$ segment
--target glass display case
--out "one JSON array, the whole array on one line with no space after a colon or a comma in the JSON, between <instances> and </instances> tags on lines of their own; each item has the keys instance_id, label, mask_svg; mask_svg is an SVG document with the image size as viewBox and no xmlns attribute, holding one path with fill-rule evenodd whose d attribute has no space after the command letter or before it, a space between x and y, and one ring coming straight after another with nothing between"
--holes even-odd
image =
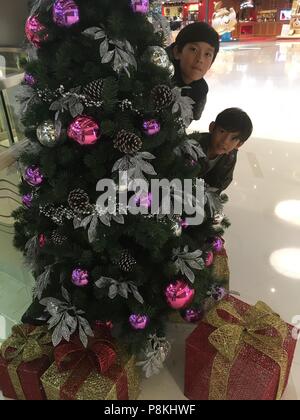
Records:
<instances>
[{"instance_id":1,"label":"glass display case","mask_svg":"<svg viewBox=\"0 0 300 420\"><path fill-rule=\"evenodd\" d=\"M22 90L21 83L23 79L23 72L20 66L20 59L24 53L21 49L15 48L0 48L0 152L2 147L9 147L9 145L21 140L24 138L23 129L20 117L20 105L17 99Z\"/></svg>"}]
</instances>

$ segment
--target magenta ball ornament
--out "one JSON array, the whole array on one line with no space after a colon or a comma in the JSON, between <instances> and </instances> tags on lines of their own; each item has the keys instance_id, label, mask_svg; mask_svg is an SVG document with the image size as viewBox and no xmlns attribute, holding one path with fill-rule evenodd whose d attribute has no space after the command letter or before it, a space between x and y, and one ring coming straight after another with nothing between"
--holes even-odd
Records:
<instances>
[{"instance_id":1,"label":"magenta ball ornament","mask_svg":"<svg viewBox=\"0 0 300 420\"><path fill-rule=\"evenodd\" d=\"M22 196L22 203L25 207L30 208L31 208L32 204L33 196L30 192L29 194L26 194Z\"/></svg>"},{"instance_id":2,"label":"magenta ball ornament","mask_svg":"<svg viewBox=\"0 0 300 420\"><path fill-rule=\"evenodd\" d=\"M36 84L36 78L35 80L34 76L29 73L25 73L24 78L25 83L30 86L32 87L33 86Z\"/></svg>"},{"instance_id":3,"label":"magenta ball ornament","mask_svg":"<svg viewBox=\"0 0 300 420\"><path fill-rule=\"evenodd\" d=\"M43 248L46 244L47 240L46 242L46 237L43 233L39 235L39 244L40 248Z\"/></svg>"},{"instance_id":4,"label":"magenta ball ornament","mask_svg":"<svg viewBox=\"0 0 300 420\"><path fill-rule=\"evenodd\" d=\"M153 119L151 120L147 120L143 122L143 129L144 133L148 136L152 136L157 134L159 133L161 128L160 124L157 120Z\"/></svg>"},{"instance_id":5,"label":"magenta ball ornament","mask_svg":"<svg viewBox=\"0 0 300 420\"><path fill-rule=\"evenodd\" d=\"M97 121L91 117L82 115L75 118L71 123L68 128L67 134L69 138L75 141L79 144L83 146L87 146L95 144L100 137L101 136L100 127Z\"/></svg>"},{"instance_id":6,"label":"magenta ball ornament","mask_svg":"<svg viewBox=\"0 0 300 420\"><path fill-rule=\"evenodd\" d=\"M192 323L196 323L200 321L203 316L203 311L200 309L196 309L188 308L190 309L185 309L181 311L181 315L185 321Z\"/></svg>"},{"instance_id":7,"label":"magenta ball ornament","mask_svg":"<svg viewBox=\"0 0 300 420\"><path fill-rule=\"evenodd\" d=\"M56 0L53 6L53 20L55 24L61 27L70 27L76 24L80 21L80 16L79 9L75 1L71 0Z\"/></svg>"},{"instance_id":8,"label":"magenta ball ornament","mask_svg":"<svg viewBox=\"0 0 300 420\"><path fill-rule=\"evenodd\" d=\"M77 268L73 270L72 275L72 283L79 287L83 287L88 285L89 283L89 275L88 271L80 269L81 268Z\"/></svg>"},{"instance_id":9,"label":"magenta ball ornament","mask_svg":"<svg viewBox=\"0 0 300 420\"><path fill-rule=\"evenodd\" d=\"M132 8L134 12L136 12L140 13L145 14L149 12L149 0L131 0Z\"/></svg>"},{"instance_id":10,"label":"magenta ball ornament","mask_svg":"<svg viewBox=\"0 0 300 420\"><path fill-rule=\"evenodd\" d=\"M193 299L195 294L195 290L189 287L187 283L183 280L177 280L176 283L173 283L167 286L165 290L165 295L168 305L174 309L182 309L190 304Z\"/></svg>"},{"instance_id":11,"label":"magenta ball ornament","mask_svg":"<svg viewBox=\"0 0 300 420\"><path fill-rule=\"evenodd\" d=\"M28 40L31 44L37 48L39 48L40 47L42 42L47 40L48 36L49 35L45 32L46 28L39 20L37 16L31 16L27 19L25 27L25 32Z\"/></svg>"},{"instance_id":12,"label":"magenta ball ornament","mask_svg":"<svg viewBox=\"0 0 300 420\"><path fill-rule=\"evenodd\" d=\"M223 240L219 237L215 237L213 241L213 248L214 252L218 252L217 253L222 251L223 247Z\"/></svg>"},{"instance_id":13,"label":"magenta ball ornament","mask_svg":"<svg viewBox=\"0 0 300 420\"><path fill-rule=\"evenodd\" d=\"M36 187L41 185L44 181L44 177L39 167L35 166L30 166L25 170L25 174L24 177L26 182L30 185Z\"/></svg>"},{"instance_id":14,"label":"magenta ball ornament","mask_svg":"<svg viewBox=\"0 0 300 420\"><path fill-rule=\"evenodd\" d=\"M130 325L136 330L141 330L145 329L148 325L150 320L148 316L147 315L133 314L131 316L130 314L129 321Z\"/></svg>"}]
</instances>

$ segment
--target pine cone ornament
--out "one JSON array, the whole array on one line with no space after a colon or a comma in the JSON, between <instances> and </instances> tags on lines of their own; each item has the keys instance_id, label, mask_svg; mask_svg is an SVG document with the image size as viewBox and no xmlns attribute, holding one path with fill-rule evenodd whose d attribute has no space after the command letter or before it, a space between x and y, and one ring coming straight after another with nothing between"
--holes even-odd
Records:
<instances>
[{"instance_id":1,"label":"pine cone ornament","mask_svg":"<svg viewBox=\"0 0 300 420\"><path fill-rule=\"evenodd\" d=\"M122 152L126 154L131 153L135 153L141 149L142 147L142 140L136 135L125 130L121 130L116 137L113 142L115 148Z\"/></svg>"},{"instance_id":2,"label":"pine cone ornament","mask_svg":"<svg viewBox=\"0 0 300 420\"><path fill-rule=\"evenodd\" d=\"M128 111L132 111L133 109L133 105L131 101L127 99L126 99L122 100L122 101L120 105L122 112Z\"/></svg>"},{"instance_id":3,"label":"pine cone ornament","mask_svg":"<svg viewBox=\"0 0 300 420\"><path fill-rule=\"evenodd\" d=\"M51 240L54 245L57 246L61 246L67 241L67 237L64 235L63 235L58 231L53 231L51 236Z\"/></svg>"},{"instance_id":4,"label":"pine cone ornament","mask_svg":"<svg viewBox=\"0 0 300 420\"><path fill-rule=\"evenodd\" d=\"M118 264L119 264L120 269L125 272L131 272L136 264L136 260L132 257L128 251L124 251L121 256Z\"/></svg>"},{"instance_id":5,"label":"pine cone ornament","mask_svg":"<svg viewBox=\"0 0 300 420\"><path fill-rule=\"evenodd\" d=\"M96 101L100 100L102 98L103 92L104 82L102 79L98 79L89 83L83 90L84 95L89 99Z\"/></svg>"},{"instance_id":6,"label":"pine cone ornament","mask_svg":"<svg viewBox=\"0 0 300 420\"><path fill-rule=\"evenodd\" d=\"M155 108L159 110L167 107L170 106L173 101L173 93L171 89L168 86L164 85L159 85L155 87L154 87L151 92L151 96L153 100L155 107Z\"/></svg>"},{"instance_id":7,"label":"pine cone ornament","mask_svg":"<svg viewBox=\"0 0 300 420\"><path fill-rule=\"evenodd\" d=\"M86 192L80 189L77 189L70 192L68 199L68 203L71 209L77 213L89 214L90 210L89 196Z\"/></svg>"}]
</instances>

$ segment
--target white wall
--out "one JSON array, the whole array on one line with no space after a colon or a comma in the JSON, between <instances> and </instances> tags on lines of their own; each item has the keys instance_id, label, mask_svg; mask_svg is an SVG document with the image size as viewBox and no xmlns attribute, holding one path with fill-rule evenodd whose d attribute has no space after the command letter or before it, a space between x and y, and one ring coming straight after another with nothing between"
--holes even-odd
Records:
<instances>
[{"instance_id":1,"label":"white wall","mask_svg":"<svg viewBox=\"0 0 300 420\"><path fill-rule=\"evenodd\" d=\"M26 19L28 15L28 0L0 0L0 46L19 46L22 44L24 37L24 27Z\"/></svg>"}]
</instances>

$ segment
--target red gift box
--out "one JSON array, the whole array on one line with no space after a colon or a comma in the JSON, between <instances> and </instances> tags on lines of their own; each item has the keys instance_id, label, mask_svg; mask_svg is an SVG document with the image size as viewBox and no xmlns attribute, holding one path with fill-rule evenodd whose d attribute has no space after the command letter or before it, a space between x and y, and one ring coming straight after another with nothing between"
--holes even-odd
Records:
<instances>
[{"instance_id":1,"label":"red gift box","mask_svg":"<svg viewBox=\"0 0 300 420\"><path fill-rule=\"evenodd\" d=\"M26 325L21 325L13 327L13 332L11 337L3 343L2 349L2 357L0 354L0 388L5 398L20 400L45 400L46 398L40 379L43 374L49 367L53 360L53 351L48 343L51 338L46 329L39 327L38 328ZM35 358L35 355L40 357Z\"/></svg>"},{"instance_id":2,"label":"red gift box","mask_svg":"<svg viewBox=\"0 0 300 420\"><path fill-rule=\"evenodd\" d=\"M247 304L233 297L229 296L216 307L217 314L226 321L224 336L216 333L218 328L202 321L186 340L185 389L185 396L192 400L224 399L229 400L274 400L280 398L287 384L297 341L292 337L293 326L283 323L276 314L270 315L277 325L278 329L271 327L265 330L252 328L247 324L240 328L241 322L224 310L219 310L220 305L224 306L223 302L230 304L242 317L246 315L251 307ZM223 357L217 349L219 345L230 354L230 348L227 344L227 337L236 344L238 350L232 360ZM257 338L266 337L266 344L258 344L258 347L266 345L266 350L260 351L251 344L252 334ZM278 346L280 335L283 331L284 326L286 331L280 347L276 350L272 348L273 342L268 340L275 340ZM232 332L240 334L239 338L246 337L241 341L233 339ZM259 325L259 320L252 318L253 325ZM274 353L279 363L270 357ZM213 339L212 333L217 334L218 339ZM245 333L248 327L250 334ZM209 321L209 315L205 321ZM282 357L278 357L281 353Z\"/></svg>"},{"instance_id":3,"label":"red gift box","mask_svg":"<svg viewBox=\"0 0 300 420\"><path fill-rule=\"evenodd\" d=\"M45 393L41 384L40 379L43 374L49 367L51 363L49 357L45 356L32 362L22 362L16 366L14 363L10 363L6 361L0 355L0 388L5 398L20 400L45 400L46 398Z\"/></svg>"}]
</instances>

